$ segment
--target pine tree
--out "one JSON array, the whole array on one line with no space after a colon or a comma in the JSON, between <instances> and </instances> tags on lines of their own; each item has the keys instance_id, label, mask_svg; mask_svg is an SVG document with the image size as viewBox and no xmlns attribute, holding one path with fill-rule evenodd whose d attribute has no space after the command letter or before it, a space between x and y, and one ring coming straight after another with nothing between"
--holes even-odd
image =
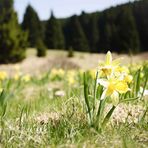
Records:
<instances>
[{"instance_id":1,"label":"pine tree","mask_svg":"<svg viewBox=\"0 0 148 148\"><path fill-rule=\"evenodd\" d=\"M89 37L90 31L89 32L90 28L90 23L89 25L90 21L90 15L88 14L84 11L82 11L81 15L79 17L79 21L81 25L85 35L88 41L89 39L90 35Z\"/></svg>"},{"instance_id":2,"label":"pine tree","mask_svg":"<svg viewBox=\"0 0 148 148\"><path fill-rule=\"evenodd\" d=\"M98 52L98 48L99 38L99 32L98 27L99 29L98 24L97 16L95 14L93 15L92 15L90 19L89 24L90 29L89 30L89 39L88 37L89 45L92 53L93 52Z\"/></svg>"},{"instance_id":3,"label":"pine tree","mask_svg":"<svg viewBox=\"0 0 148 148\"><path fill-rule=\"evenodd\" d=\"M132 5L134 15L136 23L137 29L139 34L141 49L141 51L148 51L148 45L147 41L148 37L148 26L147 28L148 24L148 1L146 0L142 0L140 1L134 2Z\"/></svg>"},{"instance_id":4,"label":"pine tree","mask_svg":"<svg viewBox=\"0 0 148 148\"><path fill-rule=\"evenodd\" d=\"M66 40L68 44L66 45L70 48L71 46L74 50L83 51L88 51L89 49L88 43L85 35L82 28L77 16L75 15L74 17L73 15L70 19L66 28Z\"/></svg>"},{"instance_id":5,"label":"pine tree","mask_svg":"<svg viewBox=\"0 0 148 148\"><path fill-rule=\"evenodd\" d=\"M44 39L43 38L42 26L39 18L38 15L31 5L28 5L26 9L26 12L25 12L23 21L22 26L23 30L28 31L28 40L29 46L34 47L38 46L37 45L37 41L40 40Z\"/></svg>"},{"instance_id":6,"label":"pine tree","mask_svg":"<svg viewBox=\"0 0 148 148\"><path fill-rule=\"evenodd\" d=\"M22 31L18 23L17 16L17 15L13 8L13 0L0 0L0 61L1 63L16 62L22 60L25 56L26 36L27 37L25 33L23 32Z\"/></svg>"},{"instance_id":7,"label":"pine tree","mask_svg":"<svg viewBox=\"0 0 148 148\"><path fill-rule=\"evenodd\" d=\"M138 34L134 18L132 13L129 7L124 7L121 11L118 17L118 22L119 28L118 35L119 33L120 42L119 47L120 45L121 52L129 52L127 51L131 50L135 53L137 53L139 49L139 34Z\"/></svg>"},{"instance_id":8,"label":"pine tree","mask_svg":"<svg viewBox=\"0 0 148 148\"><path fill-rule=\"evenodd\" d=\"M99 43L99 50L102 52L107 52L108 50L112 50L111 47L112 32L112 28L110 22L109 20L108 22L108 12L104 12L101 17L99 21L100 38Z\"/></svg>"},{"instance_id":9,"label":"pine tree","mask_svg":"<svg viewBox=\"0 0 148 148\"><path fill-rule=\"evenodd\" d=\"M64 49L65 47L65 41L63 31L61 25L57 19L55 17L53 13L54 12L51 12L51 16L47 23L45 34L45 40L46 46L50 49Z\"/></svg>"}]
</instances>

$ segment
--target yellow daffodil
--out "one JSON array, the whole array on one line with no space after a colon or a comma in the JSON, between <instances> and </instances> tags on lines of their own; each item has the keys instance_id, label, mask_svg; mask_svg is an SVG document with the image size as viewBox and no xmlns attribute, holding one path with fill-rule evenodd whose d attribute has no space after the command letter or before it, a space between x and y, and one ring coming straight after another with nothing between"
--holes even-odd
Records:
<instances>
[{"instance_id":1,"label":"yellow daffodil","mask_svg":"<svg viewBox=\"0 0 148 148\"><path fill-rule=\"evenodd\" d=\"M125 75L124 80L125 82L130 83L132 82L133 78L131 75Z\"/></svg>"},{"instance_id":2,"label":"yellow daffodil","mask_svg":"<svg viewBox=\"0 0 148 148\"><path fill-rule=\"evenodd\" d=\"M75 83L75 79L72 77L68 77L68 82L71 86L72 85Z\"/></svg>"},{"instance_id":3,"label":"yellow daffodil","mask_svg":"<svg viewBox=\"0 0 148 148\"><path fill-rule=\"evenodd\" d=\"M115 75L118 80L123 81L127 83L131 83L133 79L134 78L130 75L126 73L120 73L120 75Z\"/></svg>"},{"instance_id":4,"label":"yellow daffodil","mask_svg":"<svg viewBox=\"0 0 148 148\"><path fill-rule=\"evenodd\" d=\"M93 69L88 71L90 75L94 80L96 76L96 71L97 70Z\"/></svg>"},{"instance_id":5,"label":"yellow daffodil","mask_svg":"<svg viewBox=\"0 0 148 148\"><path fill-rule=\"evenodd\" d=\"M0 71L0 80L5 80L8 76L8 74L4 71Z\"/></svg>"},{"instance_id":6,"label":"yellow daffodil","mask_svg":"<svg viewBox=\"0 0 148 148\"><path fill-rule=\"evenodd\" d=\"M59 69L58 72L58 74L62 77L65 75L65 71L63 69Z\"/></svg>"},{"instance_id":7,"label":"yellow daffodil","mask_svg":"<svg viewBox=\"0 0 148 148\"><path fill-rule=\"evenodd\" d=\"M52 69L50 75L51 79L53 79L57 77L59 78L63 78L65 74L65 71L62 69Z\"/></svg>"},{"instance_id":8,"label":"yellow daffodil","mask_svg":"<svg viewBox=\"0 0 148 148\"><path fill-rule=\"evenodd\" d=\"M3 88L0 88L0 93L4 92L3 91Z\"/></svg>"},{"instance_id":9,"label":"yellow daffodil","mask_svg":"<svg viewBox=\"0 0 148 148\"><path fill-rule=\"evenodd\" d=\"M116 101L115 105L118 101L117 100L119 100L119 94L121 94L125 93L130 90L126 81L122 80L119 80L115 78L112 78L108 80L106 79L98 79L98 83L104 87L104 90L102 94L101 99L102 100L109 96L115 101L116 100Z\"/></svg>"},{"instance_id":10,"label":"yellow daffodil","mask_svg":"<svg viewBox=\"0 0 148 148\"><path fill-rule=\"evenodd\" d=\"M122 73L129 74L129 69L127 67L123 66L117 66L115 69L115 75L118 76Z\"/></svg>"},{"instance_id":11,"label":"yellow daffodil","mask_svg":"<svg viewBox=\"0 0 148 148\"><path fill-rule=\"evenodd\" d=\"M121 94L125 93L130 90L128 86L128 84L132 82L133 77L130 74L129 76L129 71L127 67L123 66L120 65L119 59L115 60L112 60L112 56L110 51L108 51L106 56L106 60L104 64L99 68L99 72L101 72L103 73L102 77L98 77L98 84L102 85L104 88L104 90L101 96L101 100L105 99L106 97L110 96L114 105L117 105L119 101L119 94Z\"/></svg>"},{"instance_id":12,"label":"yellow daffodil","mask_svg":"<svg viewBox=\"0 0 148 148\"><path fill-rule=\"evenodd\" d=\"M67 79L69 84L72 85L75 83L76 72L73 70L71 70L67 72Z\"/></svg>"},{"instance_id":13,"label":"yellow daffodil","mask_svg":"<svg viewBox=\"0 0 148 148\"><path fill-rule=\"evenodd\" d=\"M110 51L107 52L107 53L105 62L99 67L99 72L102 72L103 75L108 76L112 75L112 74L117 67L119 66L120 62L120 60L119 59L115 60L112 60L112 55Z\"/></svg>"},{"instance_id":14,"label":"yellow daffodil","mask_svg":"<svg viewBox=\"0 0 148 148\"><path fill-rule=\"evenodd\" d=\"M31 78L29 74L25 75L22 77L22 79L24 82L29 82Z\"/></svg>"},{"instance_id":15,"label":"yellow daffodil","mask_svg":"<svg viewBox=\"0 0 148 148\"><path fill-rule=\"evenodd\" d=\"M16 71L16 73L13 77L13 79L17 81L18 80L21 78L22 74L19 70L17 73Z\"/></svg>"}]
</instances>

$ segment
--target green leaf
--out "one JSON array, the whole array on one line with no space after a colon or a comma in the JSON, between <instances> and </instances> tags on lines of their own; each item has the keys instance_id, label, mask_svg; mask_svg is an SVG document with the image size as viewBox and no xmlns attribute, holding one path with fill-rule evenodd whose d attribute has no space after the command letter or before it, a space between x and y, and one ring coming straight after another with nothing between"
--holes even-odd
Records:
<instances>
[{"instance_id":1,"label":"green leaf","mask_svg":"<svg viewBox=\"0 0 148 148\"><path fill-rule=\"evenodd\" d=\"M129 98L121 100L120 103L131 101L137 100L139 97L134 97L136 98Z\"/></svg>"},{"instance_id":2,"label":"green leaf","mask_svg":"<svg viewBox=\"0 0 148 148\"><path fill-rule=\"evenodd\" d=\"M89 103L89 98L88 89L87 76L85 72L84 75L84 97L87 110L87 113L88 111L90 122L91 120L91 109Z\"/></svg>"},{"instance_id":3,"label":"green leaf","mask_svg":"<svg viewBox=\"0 0 148 148\"><path fill-rule=\"evenodd\" d=\"M95 110L96 98L97 85L98 73L98 72L97 70L95 81L94 90L94 94L93 107L93 114Z\"/></svg>"},{"instance_id":4,"label":"green leaf","mask_svg":"<svg viewBox=\"0 0 148 148\"><path fill-rule=\"evenodd\" d=\"M136 87L135 89L136 93L135 91L136 95L137 96L140 89L140 75L141 71L140 68L137 72L136 79L136 83L135 87Z\"/></svg>"},{"instance_id":5,"label":"green leaf","mask_svg":"<svg viewBox=\"0 0 148 148\"><path fill-rule=\"evenodd\" d=\"M102 125L102 127L106 127L105 126L109 120L112 114L116 107L117 106L113 106L107 114L104 119Z\"/></svg>"}]
</instances>

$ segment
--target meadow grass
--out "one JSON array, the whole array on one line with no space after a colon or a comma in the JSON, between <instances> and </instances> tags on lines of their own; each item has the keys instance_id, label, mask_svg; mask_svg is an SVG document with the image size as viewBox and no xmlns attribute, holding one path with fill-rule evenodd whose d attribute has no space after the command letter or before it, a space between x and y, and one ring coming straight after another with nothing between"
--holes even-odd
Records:
<instances>
[{"instance_id":1,"label":"meadow grass","mask_svg":"<svg viewBox=\"0 0 148 148\"><path fill-rule=\"evenodd\" d=\"M18 77L8 77L4 78L0 76L1 80L0 107L0 147L59 147L63 148L68 147L121 147L148 147L148 104L147 96L145 96L145 90L148 89L147 83L148 71L147 63L138 65L129 68L130 73L133 77L133 81L130 85L131 90L122 96L123 99L120 105L115 109L115 113L111 116L104 129L100 132L95 127L88 123L88 113L85 102L84 79L83 70L73 70L65 71L61 69L58 70L54 69L40 76L24 76L22 75ZM90 105L93 105L93 101L90 94L94 94L95 72L90 70L85 73L87 73L87 77L86 81L89 86L89 97ZM110 108L111 101L109 99L106 103L107 107L104 113L107 113ZM97 94L96 101L100 94Z\"/></svg>"}]
</instances>

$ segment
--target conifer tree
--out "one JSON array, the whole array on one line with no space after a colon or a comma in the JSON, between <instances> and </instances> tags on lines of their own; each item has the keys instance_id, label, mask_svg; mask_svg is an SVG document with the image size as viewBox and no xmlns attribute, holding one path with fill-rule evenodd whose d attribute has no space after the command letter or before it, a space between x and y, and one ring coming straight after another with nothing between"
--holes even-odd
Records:
<instances>
[{"instance_id":1,"label":"conifer tree","mask_svg":"<svg viewBox=\"0 0 148 148\"><path fill-rule=\"evenodd\" d=\"M24 20L23 18L22 26L23 30L28 31L28 42L30 47L35 47L37 46L37 42L38 40L42 40L43 38L42 26L39 18L37 13L33 8L31 5L28 5L26 9L26 11L24 15Z\"/></svg>"},{"instance_id":2,"label":"conifer tree","mask_svg":"<svg viewBox=\"0 0 148 148\"><path fill-rule=\"evenodd\" d=\"M85 35L88 41L89 39L90 35L89 37L90 33L90 23L89 25L90 21L90 15L88 14L84 11L82 11L81 15L79 17L79 21L83 30Z\"/></svg>"},{"instance_id":3,"label":"conifer tree","mask_svg":"<svg viewBox=\"0 0 148 148\"><path fill-rule=\"evenodd\" d=\"M89 49L88 43L85 35L82 28L77 16L75 15L71 17L68 24L66 31L67 37L68 46L73 48L74 50L83 51L88 51Z\"/></svg>"},{"instance_id":4,"label":"conifer tree","mask_svg":"<svg viewBox=\"0 0 148 148\"><path fill-rule=\"evenodd\" d=\"M89 28L90 26L89 33L89 37L88 42L89 40L89 45L91 52L98 52L98 48L99 38L99 32L98 27L99 29L98 24L97 16L96 15L92 15L89 22Z\"/></svg>"},{"instance_id":5,"label":"conifer tree","mask_svg":"<svg viewBox=\"0 0 148 148\"><path fill-rule=\"evenodd\" d=\"M0 61L1 63L16 62L22 60L25 56L26 38L26 34L23 32L22 31L18 23L17 16L16 12L14 11L13 4L13 0L0 0Z\"/></svg>"},{"instance_id":6,"label":"conifer tree","mask_svg":"<svg viewBox=\"0 0 148 148\"><path fill-rule=\"evenodd\" d=\"M118 17L118 22L119 28L118 35L119 33L120 42L119 47L120 45L121 52L129 52L127 51L131 50L136 53L138 52L139 48L139 35L137 31L135 21L132 13L129 7L124 7L121 11Z\"/></svg>"},{"instance_id":7,"label":"conifer tree","mask_svg":"<svg viewBox=\"0 0 148 148\"><path fill-rule=\"evenodd\" d=\"M100 37L99 44L99 48L100 52L107 52L108 50L112 50L111 44L112 34L112 30L110 22L108 20L108 13L106 12L104 12L100 18L99 23Z\"/></svg>"},{"instance_id":8,"label":"conifer tree","mask_svg":"<svg viewBox=\"0 0 148 148\"><path fill-rule=\"evenodd\" d=\"M45 40L46 46L50 49L64 49L65 47L65 41L63 31L61 25L57 19L55 17L53 13L54 12L51 12L51 16L47 23L45 34Z\"/></svg>"}]
</instances>

